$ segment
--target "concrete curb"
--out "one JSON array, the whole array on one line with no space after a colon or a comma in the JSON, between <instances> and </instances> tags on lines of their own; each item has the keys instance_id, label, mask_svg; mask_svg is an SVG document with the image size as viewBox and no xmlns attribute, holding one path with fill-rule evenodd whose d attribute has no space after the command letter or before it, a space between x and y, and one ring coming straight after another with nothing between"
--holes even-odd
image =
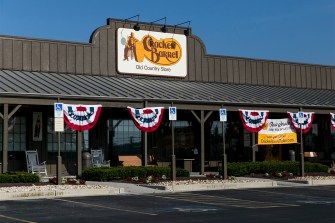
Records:
<instances>
[{"instance_id":1,"label":"concrete curb","mask_svg":"<svg viewBox=\"0 0 335 223\"><path fill-rule=\"evenodd\" d=\"M146 185L146 187L149 187L155 189L170 191L176 192L183 191L193 191L208 190L212 190L233 189L254 188L277 187L277 182L273 181L269 181L267 182L262 182L242 183L226 183L206 184L197 184L177 185L170 185L166 186L156 185Z\"/></svg>"},{"instance_id":2,"label":"concrete curb","mask_svg":"<svg viewBox=\"0 0 335 223\"><path fill-rule=\"evenodd\" d=\"M288 180L288 182L297 183L312 185L335 185L335 180Z\"/></svg>"},{"instance_id":3,"label":"concrete curb","mask_svg":"<svg viewBox=\"0 0 335 223\"><path fill-rule=\"evenodd\" d=\"M69 189L59 189L53 190L37 191L33 191L11 192L0 192L0 200L9 200L36 199L46 198L67 197L88 196L110 195L113 195L123 193L123 188L115 188L109 187L111 188L91 189L75 189L77 190Z\"/></svg>"}]
</instances>

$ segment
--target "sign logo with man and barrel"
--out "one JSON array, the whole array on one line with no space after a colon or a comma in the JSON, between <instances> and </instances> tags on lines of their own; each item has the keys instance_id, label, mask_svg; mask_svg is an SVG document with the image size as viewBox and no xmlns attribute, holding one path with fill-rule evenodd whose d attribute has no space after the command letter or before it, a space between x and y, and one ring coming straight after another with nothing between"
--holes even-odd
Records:
<instances>
[{"instance_id":1,"label":"sign logo with man and barrel","mask_svg":"<svg viewBox=\"0 0 335 223\"><path fill-rule=\"evenodd\" d=\"M135 74L143 74L160 76L183 77L187 76L187 53L186 36L172 33L164 33L149 31L134 31L133 29L119 28L117 32L117 57L117 68L120 73Z\"/></svg>"}]
</instances>

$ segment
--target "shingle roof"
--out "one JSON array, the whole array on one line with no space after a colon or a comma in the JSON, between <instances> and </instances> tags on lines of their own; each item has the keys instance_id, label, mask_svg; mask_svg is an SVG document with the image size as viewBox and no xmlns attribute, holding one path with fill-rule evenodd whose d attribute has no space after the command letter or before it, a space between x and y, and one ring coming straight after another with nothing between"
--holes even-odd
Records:
<instances>
[{"instance_id":1,"label":"shingle roof","mask_svg":"<svg viewBox=\"0 0 335 223\"><path fill-rule=\"evenodd\" d=\"M247 106L259 105L264 106L283 106L327 108L335 108L335 91L331 90L292 88L273 86L242 85L221 83L188 81L145 78L102 76L78 75L55 73L48 73L20 71L0 70L0 96L13 96L21 98L28 97L72 98L90 100L122 100L129 101L136 100L181 101L186 103L203 104L230 104L234 105L239 104Z\"/></svg>"}]
</instances>

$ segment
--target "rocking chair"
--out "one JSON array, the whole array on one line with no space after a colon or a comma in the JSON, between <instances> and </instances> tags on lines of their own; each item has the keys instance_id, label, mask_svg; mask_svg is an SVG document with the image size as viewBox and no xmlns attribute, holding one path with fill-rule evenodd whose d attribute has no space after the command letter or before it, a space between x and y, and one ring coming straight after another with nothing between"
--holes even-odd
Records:
<instances>
[{"instance_id":1,"label":"rocking chair","mask_svg":"<svg viewBox=\"0 0 335 223\"><path fill-rule=\"evenodd\" d=\"M40 175L43 174L45 174L46 177L47 175L46 161L39 163L38 155L37 150L26 150L26 155L27 169L28 173L32 173L34 174L36 173Z\"/></svg>"},{"instance_id":2,"label":"rocking chair","mask_svg":"<svg viewBox=\"0 0 335 223\"><path fill-rule=\"evenodd\" d=\"M100 167L104 166L106 167L110 167L110 160L106 161L105 162L104 157L103 150L101 149L91 149L92 163L94 168L95 167Z\"/></svg>"}]
</instances>

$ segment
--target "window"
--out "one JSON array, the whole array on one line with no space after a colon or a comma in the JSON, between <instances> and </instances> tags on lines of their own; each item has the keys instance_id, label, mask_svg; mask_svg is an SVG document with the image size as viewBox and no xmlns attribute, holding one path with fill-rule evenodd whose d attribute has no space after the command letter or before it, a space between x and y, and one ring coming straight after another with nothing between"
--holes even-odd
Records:
<instances>
[{"instance_id":1,"label":"window","mask_svg":"<svg viewBox=\"0 0 335 223\"><path fill-rule=\"evenodd\" d=\"M4 119L0 118L0 151L2 151L3 145L3 136L2 138L3 134L3 120ZM1 152L0 157L2 157L2 153Z\"/></svg>"},{"instance_id":2,"label":"window","mask_svg":"<svg viewBox=\"0 0 335 223\"><path fill-rule=\"evenodd\" d=\"M317 151L321 149L322 148L317 147L318 137L318 125L319 124L315 123L311 125L313 126L312 127L309 132L303 135L305 151Z\"/></svg>"},{"instance_id":3,"label":"window","mask_svg":"<svg viewBox=\"0 0 335 223\"><path fill-rule=\"evenodd\" d=\"M223 152L222 153L223 148L222 127L223 122L217 121L213 121L210 131L210 150L208 151L206 151L206 159L211 160L219 160ZM224 127L226 128L225 133L227 130L227 125Z\"/></svg>"},{"instance_id":4,"label":"window","mask_svg":"<svg viewBox=\"0 0 335 223\"><path fill-rule=\"evenodd\" d=\"M188 121L176 120L178 121L174 121L175 135L175 147L178 151L178 149L182 150L185 149L185 148L190 150L191 151L194 147L194 136L192 122Z\"/></svg>"},{"instance_id":5,"label":"window","mask_svg":"<svg viewBox=\"0 0 335 223\"><path fill-rule=\"evenodd\" d=\"M25 151L26 149L26 118L24 117L14 117L9 119L8 128L8 151L16 152L21 151ZM1 137L2 135L2 123L1 125ZM2 138L1 141L2 143Z\"/></svg>"},{"instance_id":6,"label":"window","mask_svg":"<svg viewBox=\"0 0 335 223\"><path fill-rule=\"evenodd\" d=\"M141 154L142 143L141 132L134 124L132 120L114 119L108 119L108 136L109 148L111 148L113 154L122 155L134 155Z\"/></svg>"},{"instance_id":7,"label":"window","mask_svg":"<svg viewBox=\"0 0 335 223\"><path fill-rule=\"evenodd\" d=\"M335 131L331 124L330 123L330 127L331 133L330 131L331 135L330 136L331 146L330 147L332 148L330 148L332 152L335 152Z\"/></svg>"},{"instance_id":8,"label":"window","mask_svg":"<svg viewBox=\"0 0 335 223\"><path fill-rule=\"evenodd\" d=\"M60 151L63 158L75 158L76 156L76 131L71 129L64 123L64 132L61 132L60 137ZM52 156L57 156L58 152L58 133L54 131L54 118L48 118L48 122L47 126L48 132L48 153ZM82 150L88 150L89 145L88 138L88 131L84 131L83 134L83 146Z\"/></svg>"},{"instance_id":9,"label":"window","mask_svg":"<svg viewBox=\"0 0 335 223\"><path fill-rule=\"evenodd\" d=\"M174 127L174 152L176 156L181 159L190 158L194 158L193 150L196 146L195 144L194 129L193 122L186 120L179 120L173 121ZM171 121L167 120L164 124L158 131L160 131L159 140L157 144L159 150L156 155L159 160L164 161L170 161L172 153L172 142ZM200 145L196 150L200 151Z\"/></svg>"},{"instance_id":10,"label":"window","mask_svg":"<svg viewBox=\"0 0 335 223\"><path fill-rule=\"evenodd\" d=\"M3 123L2 125L3 122L1 117L0 119L0 151L2 151L2 136L3 136L2 132L3 126L2 128Z\"/></svg>"},{"instance_id":11,"label":"window","mask_svg":"<svg viewBox=\"0 0 335 223\"><path fill-rule=\"evenodd\" d=\"M12 154L16 152L26 151L26 138L27 140L26 133L26 118L24 117L13 117L9 119L8 130L8 151ZM3 121L4 120L0 119L0 151L2 151L3 145ZM2 154L1 152L0 157L2 160Z\"/></svg>"}]
</instances>

